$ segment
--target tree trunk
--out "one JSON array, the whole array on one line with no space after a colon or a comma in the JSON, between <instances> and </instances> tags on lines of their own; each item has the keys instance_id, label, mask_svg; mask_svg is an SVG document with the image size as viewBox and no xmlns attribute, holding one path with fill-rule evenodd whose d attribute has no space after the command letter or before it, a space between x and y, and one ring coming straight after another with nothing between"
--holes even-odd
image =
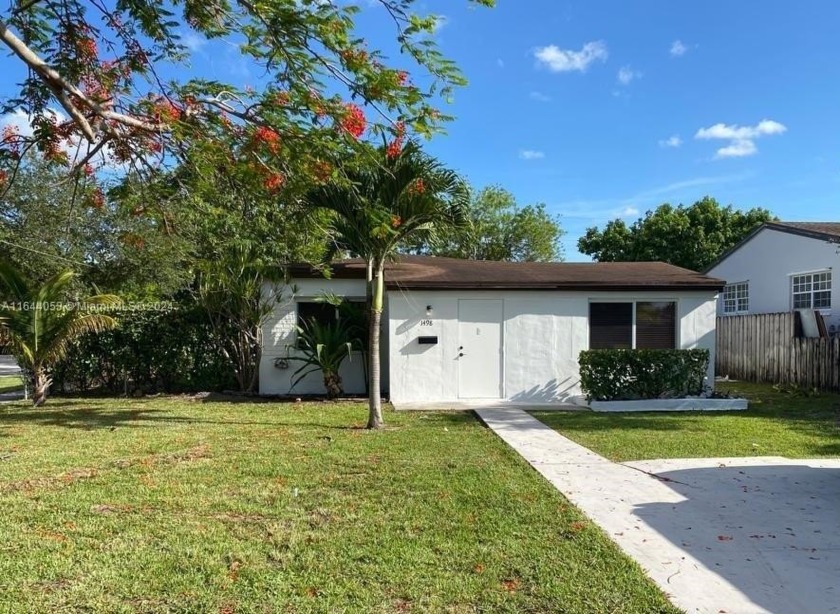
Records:
<instances>
[{"instance_id":1,"label":"tree trunk","mask_svg":"<svg viewBox=\"0 0 840 614\"><path fill-rule=\"evenodd\" d=\"M38 366L38 367L33 368L33 392L32 399L34 408L42 405L46 402L48 390L51 384L51 379L47 374L43 367Z\"/></svg>"},{"instance_id":2,"label":"tree trunk","mask_svg":"<svg viewBox=\"0 0 840 614\"><path fill-rule=\"evenodd\" d=\"M338 373L330 372L325 372L323 378L325 387L327 394L327 398L331 400L339 397L343 394L342 379Z\"/></svg>"},{"instance_id":3,"label":"tree trunk","mask_svg":"<svg viewBox=\"0 0 840 614\"><path fill-rule=\"evenodd\" d=\"M367 429L378 429L384 426L381 403L381 390L380 337L380 328L384 299L384 280L383 263L377 263L375 276L373 280L373 294L371 308L369 335L370 388L369 393L369 417Z\"/></svg>"}]
</instances>

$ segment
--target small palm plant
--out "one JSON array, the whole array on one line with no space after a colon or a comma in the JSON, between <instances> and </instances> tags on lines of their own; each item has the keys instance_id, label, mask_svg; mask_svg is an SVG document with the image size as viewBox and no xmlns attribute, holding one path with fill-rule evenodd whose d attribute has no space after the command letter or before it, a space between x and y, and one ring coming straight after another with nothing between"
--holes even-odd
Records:
<instances>
[{"instance_id":1,"label":"small palm plant","mask_svg":"<svg viewBox=\"0 0 840 614\"><path fill-rule=\"evenodd\" d=\"M387 262L396 258L401 247L417 241L433 242L439 239L442 231L465 225L469 194L468 186L458 175L422 151L417 143L409 141L401 149L392 145L370 151L371 156L362 158L356 166L350 165L344 171L347 182L323 184L306 196L310 206L331 212L330 232L334 251L353 254L367 261L367 280L370 299L368 313L369 407L368 429L384 427L381 397L380 329L385 297L385 267Z\"/></svg>"},{"instance_id":2,"label":"small palm plant","mask_svg":"<svg viewBox=\"0 0 840 614\"><path fill-rule=\"evenodd\" d=\"M95 311L97 306L118 304L121 299L112 295L96 295L71 304L65 302L67 290L75 275L71 270L60 273L49 279L40 286L29 285L20 272L5 262L0 262L0 291L7 302L0 307L0 344L6 345L18 362L25 374L32 389L32 400L35 407L44 405L51 383L50 368L65 355L68 345L75 339L84 333L101 331L115 326L117 322L113 317Z\"/></svg>"},{"instance_id":3,"label":"small palm plant","mask_svg":"<svg viewBox=\"0 0 840 614\"><path fill-rule=\"evenodd\" d=\"M305 321L297 330L298 338L297 350L302 355L289 357L289 361L298 361L304 363L293 374L292 389L308 375L319 371L322 373L324 385L329 399L335 399L343 394L342 378L338 372L345 359L352 359L352 352L360 347L359 341L355 337L347 320L339 319L324 323L313 320Z\"/></svg>"}]
</instances>

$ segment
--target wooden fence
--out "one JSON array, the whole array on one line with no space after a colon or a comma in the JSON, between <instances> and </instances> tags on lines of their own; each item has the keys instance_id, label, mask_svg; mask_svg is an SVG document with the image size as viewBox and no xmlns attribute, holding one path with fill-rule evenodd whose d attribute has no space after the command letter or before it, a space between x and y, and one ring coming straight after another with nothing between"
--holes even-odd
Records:
<instances>
[{"instance_id":1,"label":"wooden fence","mask_svg":"<svg viewBox=\"0 0 840 614\"><path fill-rule=\"evenodd\" d=\"M794 313L717 317L716 374L746 381L794 384L805 387L829 390L840 390L840 338L799 338L795 337L796 321Z\"/></svg>"}]
</instances>

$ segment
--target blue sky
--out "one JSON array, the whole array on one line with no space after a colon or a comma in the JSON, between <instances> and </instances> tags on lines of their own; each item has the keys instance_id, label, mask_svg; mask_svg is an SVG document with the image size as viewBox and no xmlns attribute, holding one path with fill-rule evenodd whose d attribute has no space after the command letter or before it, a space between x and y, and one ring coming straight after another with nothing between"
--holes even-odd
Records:
<instances>
[{"instance_id":1,"label":"blue sky","mask_svg":"<svg viewBox=\"0 0 840 614\"><path fill-rule=\"evenodd\" d=\"M582 260L574 246L585 228L619 216L631 220L662 202L691 203L707 194L740 208L763 206L787 220L840 220L840 51L840 3L816 0L797 4L775 0L759 2L642 0L626 1L501 0L494 10L471 10L454 1L445 4L446 24L438 34L443 51L458 62L470 80L469 88L458 92L452 110L458 119L449 127L449 136L434 140L430 149L479 185L498 183L514 192L522 203L543 202L564 221L567 259Z\"/></svg>"},{"instance_id":2,"label":"blue sky","mask_svg":"<svg viewBox=\"0 0 840 614\"><path fill-rule=\"evenodd\" d=\"M429 151L466 176L477 187L496 183L513 192L521 204L541 202L560 217L568 233L564 241L568 260L587 259L576 251L577 238L589 227L619 216L631 221L662 202L691 203L707 194L740 208L764 206L785 220L839 220L840 181L840 2L815 0L796 5L788 0L679 2L671 0L499 0L496 9L476 8L461 0L425 0L422 8L445 16L436 36L443 52L457 62L471 83L459 91L447 112L456 115L446 134L428 144ZM230 43L196 41L191 73L257 86L258 74ZM364 0L359 29L373 47L393 49L392 27L383 11ZM0 57L0 94L20 75L16 61Z\"/></svg>"}]
</instances>

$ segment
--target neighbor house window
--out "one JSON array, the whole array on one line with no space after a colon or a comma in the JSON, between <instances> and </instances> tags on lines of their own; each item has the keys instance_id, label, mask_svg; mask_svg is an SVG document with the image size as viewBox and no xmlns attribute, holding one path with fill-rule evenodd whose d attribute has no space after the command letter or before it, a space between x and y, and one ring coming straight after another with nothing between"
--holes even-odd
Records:
<instances>
[{"instance_id":1,"label":"neighbor house window","mask_svg":"<svg viewBox=\"0 0 840 614\"><path fill-rule=\"evenodd\" d=\"M831 309L831 288L832 280L830 271L820 272L792 276L792 301L794 309Z\"/></svg>"},{"instance_id":2,"label":"neighbor house window","mask_svg":"<svg viewBox=\"0 0 840 614\"><path fill-rule=\"evenodd\" d=\"M617 302L590 302L590 349L676 349L676 303L669 301L651 302L640 301L623 303Z\"/></svg>"},{"instance_id":3,"label":"neighbor house window","mask_svg":"<svg viewBox=\"0 0 840 614\"><path fill-rule=\"evenodd\" d=\"M723 314L741 314L749 312L749 282L740 282L727 285L724 289L723 294Z\"/></svg>"}]
</instances>

